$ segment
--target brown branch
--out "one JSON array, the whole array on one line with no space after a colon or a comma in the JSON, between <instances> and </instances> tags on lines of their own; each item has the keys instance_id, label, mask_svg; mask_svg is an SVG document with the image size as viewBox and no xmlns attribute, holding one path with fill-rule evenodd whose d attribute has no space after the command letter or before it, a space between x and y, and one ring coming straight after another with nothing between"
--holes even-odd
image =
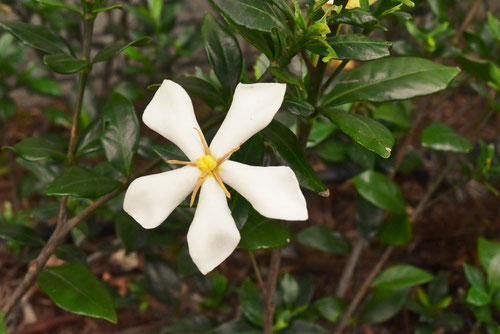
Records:
<instances>
[{"instance_id":1,"label":"brown branch","mask_svg":"<svg viewBox=\"0 0 500 334\"><path fill-rule=\"evenodd\" d=\"M271 250L271 256L268 275L266 284L266 288L264 298L264 308L263 313L264 319L264 323L263 334L273 334L273 320L275 309L273 301L279 272L281 256L281 248L276 248Z\"/></svg>"},{"instance_id":2,"label":"brown branch","mask_svg":"<svg viewBox=\"0 0 500 334\"><path fill-rule=\"evenodd\" d=\"M355 267L358 262L364 247L364 242L361 236L358 236L358 239L349 257L340 280L336 293L336 296L340 298L344 298L351 282Z\"/></svg>"},{"instance_id":3,"label":"brown branch","mask_svg":"<svg viewBox=\"0 0 500 334\"><path fill-rule=\"evenodd\" d=\"M265 285L259 268L254 254L252 251L249 251L248 253L254 270L256 275L259 286L262 292L263 291L264 293L265 289Z\"/></svg>"}]
</instances>

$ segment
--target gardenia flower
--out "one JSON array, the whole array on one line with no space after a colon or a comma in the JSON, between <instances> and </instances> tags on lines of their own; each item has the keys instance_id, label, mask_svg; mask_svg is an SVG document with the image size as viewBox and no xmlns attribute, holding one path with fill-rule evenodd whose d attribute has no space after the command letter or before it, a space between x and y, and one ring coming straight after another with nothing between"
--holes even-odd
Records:
<instances>
[{"instance_id":1,"label":"gardenia flower","mask_svg":"<svg viewBox=\"0 0 500 334\"><path fill-rule=\"evenodd\" d=\"M206 274L220 264L234 251L240 240L240 235L229 209L226 198L230 198L230 194L224 184L228 185L247 199L259 214L269 218L288 220L306 220L308 216L306 202L294 173L288 166L258 167L227 160L243 143L270 123L281 105L287 85L278 83L240 84L236 87L231 107L209 147L207 144L196 119L191 101L185 90L174 81L164 80L143 114L142 120L147 126L175 144L185 153L189 161L170 160L166 163L186 165L184 167L161 173L138 178L131 183L125 195L123 209L145 228L154 228L161 224L180 203L191 193L191 206L198 192L200 193L197 208L187 235L187 239L190 256L201 272Z\"/></svg>"}]
</instances>

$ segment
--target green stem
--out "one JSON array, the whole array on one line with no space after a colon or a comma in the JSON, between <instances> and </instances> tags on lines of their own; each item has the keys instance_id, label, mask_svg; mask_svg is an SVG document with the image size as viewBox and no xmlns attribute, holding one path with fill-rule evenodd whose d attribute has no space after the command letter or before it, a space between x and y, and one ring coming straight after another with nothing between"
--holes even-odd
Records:
<instances>
[{"instance_id":1,"label":"green stem","mask_svg":"<svg viewBox=\"0 0 500 334\"><path fill-rule=\"evenodd\" d=\"M320 95L322 95L331 84L334 80L341 72L345 67L348 64L349 60L343 60L337 67L330 77L327 80L323 85L320 91Z\"/></svg>"}]
</instances>

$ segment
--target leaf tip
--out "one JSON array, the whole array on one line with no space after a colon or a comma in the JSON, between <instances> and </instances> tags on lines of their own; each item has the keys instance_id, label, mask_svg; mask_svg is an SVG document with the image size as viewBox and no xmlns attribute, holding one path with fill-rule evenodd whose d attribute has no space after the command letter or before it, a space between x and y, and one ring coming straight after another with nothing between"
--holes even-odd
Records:
<instances>
[{"instance_id":1,"label":"leaf tip","mask_svg":"<svg viewBox=\"0 0 500 334\"><path fill-rule=\"evenodd\" d=\"M320 196L327 198L330 196L330 190L328 188L326 190L318 193Z\"/></svg>"}]
</instances>

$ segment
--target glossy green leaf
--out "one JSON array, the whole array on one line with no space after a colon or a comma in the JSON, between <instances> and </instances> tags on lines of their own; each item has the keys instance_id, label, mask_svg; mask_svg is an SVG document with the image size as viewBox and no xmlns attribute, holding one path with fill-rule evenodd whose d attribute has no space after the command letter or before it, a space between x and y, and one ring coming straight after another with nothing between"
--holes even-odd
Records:
<instances>
[{"instance_id":1,"label":"glossy green leaf","mask_svg":"<svg viewBox=\"0 0 500 334\"><path fill-rule=\"evenodd\" d=\"M407 128L411 127L410 119L409 115L392 104L384 104L379 106L374 110L373 114L373 118L389 122L403 128Z\"/></svg>"},{"instance_id":2,"label":"glossy green leaf","mask_svg":"<svg viewBox=\"0 0 500 334\"><path fill-rule=\"evenodd\" d=\"M285 97L285 98L281 107L282 110L286 110L290 112L295 115L303 117L310 117L314 112L314 106L309 103L305 101L290 97Z\"/></svg>"},{"instance_id":3,"label":"glossy green leaf","mask_svg":"<svg viewBox=\"0 0 500 334\"><path fill-rule=\"evenodd\" d=\"M156 145L152 146L153 151L163 160L165 161L170 160L174 160L187 161L189 160L185 155L175 144L171 143L170 144L162 145Z\"/></svg>"},{"instance_id":4,"label":"glossy green leaf","mask_svg":"<svg viewBox=\"0 0 500 334\"><path fill-rule=\"evenodd\" d=\"M105 175L101 175L90 169L78 166L73 166L66 170L61 174L56 177L45 191L46 195L57 196L71 196L87 198L92 198L101 196L109 193L121 185L121 183Z\"/></svg>"},{"instance_id":5,"label":"glossy green leaf","mask_svg":"<svg viewBox=\"0 0 500 334\"><path fill-rule=\"evenodd\" d=\"M389 130L380 123L368 117L361 115L349 113L338 110L326 110L323 114L356 142L368 149L380 155L381 157L385 158L389 157L394 143L394 138Z\"/></svg>"},{"instance_id":6,"label":"glossy green leaf","mask_svg":"<svg viewBox=\"0 0 500 334\"><path fill-rule=\"evenodd\" d=\"M425 59L406 57L373 60L349 72L341 78L335 87L322 97L322 106L333 106L355 101L381 102L406 99L438 92L446 88L451 81L459 72L459 68L444 66Z\"/></svg>"},{"instance_id":7,"label":"glossy green leaf","mask_svg":"<svg viewBox=\"0 0 500 334\"><path fill-rule=\"evenodd\" d=\"M382 41L378 41L361 34L348 34L341 36L333 36L326 38L326 42L333 48L336 54L336 59L347 60L354 59L364 61L372 60L385 57L390 55L389 49L391 46L391 42ZM329 55L329 51L324 44L313 38L306 46L308 50L320 55L324 57Z\"/></svg>"},{"instance_id":8,"label":"glossy green leaf","mask_svg":"<svg viewBox=\"0 0 500 334\"><path fill-rule=\"evenodd\" d=\"M150 290L155 297L166 303L175 303L177 302L174 297L174 292L181 290L181 283L177 274L167 261L160 257L154 256L146 258L145 270L146 281Z\"/></svg>"},{"instance_id":9,"label":"glossy green leaf","mask_svg":"<svg viewBox=\"0 0 500 334\"><path fill-rule=\"evenodd\" d=\"M104 123L104 128L101 138L102 147L108 160L121 170L128 176L132 170L135 155L137 151L139 143L139 125L133 104L127 98L115 92L108 100L105 106L101 117Z\"/></svg>"},{"instance_id":10,"label":"glossy green leaf","mask_svg":"<svg viewBox=\"0 0 500 334\"><path fill-rule=\"evenodd\" d=\"M473 147L472 143L465 138L457 134L455 131L445 124L436 122L428 126L422 133L422 145L425 147L441 151L448 151L460 153L466 153L470 151Z\"/></svg>"},{"instance_id":11,"label":"glossy green leaf","mask_svg":"<svg viewBox=\"0 0 500 334\"><path fill-rule=\"evenodd\" d=\"M353 180L356 188L356 189L361 196L371 203L383 209L402 215L406 214L406 203L400 188L399 188L398 184L393 181L386 176L380 173L369 170L357 175Z\"/></svg>"},{"instance_id":12,"label":"glossy green leaf","mask_svg":"<svg viewBox=\"0 0 500 334\"><path fill-rule=\"evenodd\" d=\"M275 27L285 30L284 23L278 13L278 9L274 8L269 0L211 0L218 10L226 15L237 24L249 29L265 32L271 32L272 28Z\"/></svg>"},{"instance_id":13,"label":"glossy green leaf","mask_svg":"<svg viewBox=\"0 0 500 334\"><path fill-rule=\"evenodd\" d=\"M238 292L239 296L241 310L246 319L247 319L253 324L260 327L263 325L263 313L260 299L258 290L249 278L246 278L243 282Z\"/></svg>"},{"instance_id":14,"label":"glossy green leaf","mask_svg":"<svg viewBox=\"0 0 500 334\"><path fill-rule=\"evenodd\" d=\"M40 50L51 54L66 53L66 45L63 39L44 26L31 24L17 21L10 22L0 21L0 26L9 32L25 44Z\"/></svg>"},{"instance_id":15,"label":"glossy green leaf","mask_svg":"<svg viewBox=\"0 0 500 334\"><path fill-rule=\"evenodd\" d=\"M480 290L485 292L486 293L487 288L486 284L486 280L483 274L479 269L472 265L465 263L463 265L465 274L467 279L471 285L476 287Z\"/></svg>"},{"instance_id":16,"label":"glossy green leaf","mask_svg":"<svg viewBox=\"0 0 500 334\"><path fill-rule=\"evenodd\" d=\"M71 128L71 118L69 114L57 108L50 106L46 107L43 107L42 110L43 115L53 124L59 126L67 128Z\"/></svg>"},{"instance_id":17,"label":"glossy green leaf","mask_svg":"<svg viewBox=\"0 0 500 334\"><path fill-rule=\"evenodd\" d=\"M229 97L233 93L236 86L240 81L240 77L242 69L242 55L236 38L226 29L219 24L212 15L207 13L204 17L202 28L202 34L206 51L210 62L214 71Z\"/></svg>"},{"instance_id":18,"label":"glossy green leaf","mask_svg":"<svg viewBox=\"0 0 500 334\"><path fill-rule=\"evenodd\" d=\"M146 45L150 43L152 39L149 37L142 37L138 39L130 42L115 42L105 47L99 51L93 59L91 63L96 63L106 61L114 57L122 52L126 49L131 46L141 46Z\"/></svg>"},{"instance_id":19,"label":"glossy green leaf","mask_svg":"<svg viewBox=\"0 0 500 334\"><path fill-rule=\"evenodd\" d=\"M45 243L32 229L26 226L17 224L2 224L0 227L0 238L9 241L15 242L23 245L36 246L43 246Z\"/></svg>"},{"instance_id":20,"label":"glossy green leaf","mask_svg":"<svg viewBox=\"0 0 500 334\"><path fill-rule=\"evenodd\" d=\"M99 280L84 266L77 264L71 264L62 266L47 268L40 275L38 279L38 283L40 287L51 299L57 305L63 309L70 312L87 316L105 319L116 324L117 318L113 301L108 291Z\"/></svg>"},{"instance_id":21,"label":"glossy green leaf","mask_svg":"<svg viewBox=\"0 0 500 334\"><path fill-rule=\"evenodd\" d=\"M314 306L321 316L327 320L333 323L337 323L340 319L344 312L346 307L345 302L341 299L337 297L325 297L327 298L320 299L314 302Z\"/></svg>"},{"instance_id":22,"label":"glossy green leaf","mask_svg":"<svg viewBox=\"0 0 500 334\"><path fill-rule=\"evenodd\" d=\"M364 28L368 28L378 23L377 18L373 16L370 12L360 8L356 8L349 10L344 10L338 15L330 15L327 20L329 25L339 24L343 23L352 25Z\"/></svg>"},{"instance_id":23,"label":"glossy green leaf","mask_svg":"<svg viewBox=\"0 0 500 334\"><path fill-rule=\"evenodd\" d=\"M54 142L43 138L35 138L31 137L23 140L14 145L13 147L8 147L11 149L20 157L26 160L31 161L36 161L50 159L60 160L64 160L66 156L62 150L61 146Z\"/></svg>"},{"instance_id":24,"label":"glossy green leaf","mask_svg":"<svg viewBox=\"0 0 500 334\"><path fill-rule=\"evenodd\" d=\"M280 223L264 217L252 210L245 224L240 231L241 239L238 247L251 251L280 247L286 245L290 240L291 235L288 229Z\"/></svg>"},{"instance_id":25,"label":"glossy green leaf","mask_svg":"<svg viewBox=\"0 0 500 334\"><path fill-rule=\"evenodd\" d=\"M382 210L366 200L362 197L358 197L356 201L355 214L355 220L356 226L360 234L368 245L372 238L376 236L382 224L384 218L384 214L383 210Z\"/></svg>"},{"instance_id":26,"label":"glossy green leaf","mask_svg":"<svg viewBox=\"0 0 500 334\"><path fill-rule=\"evenodd\" d=\"M456 60L462 69L469 74L479 79L488 82L491 78L490 74L491 68L495 65L491 61L483 59L479 59L475 58L465 55L459 55Z\"/></svg>"},{"instance_id":27,"label":"glossy green leaf","mask_svg":"<svg viewBox=\"0 0 500 334\"><path fill-rule=\"evenodd\" d=\"M57 54L53 54L44 56L43 60L46 65L52 70L57 73L62 74L70 74L78 72L86 68L88 65L87 61L75 58L67 54L63 53L59 53Z\"/></svg>"},{"instance_id":28,"label":"glossy green leaf","mask_svg":"<svg viewBox=\"0 0 500 334\"><path fill-rule=\"evenodd\" d=\"M359 320L360 323L381 323L391 318L398 313L403 306L408 296L408 289L397 290L377 289L372 294L368 296L362 308Z\"/></svg>"},{"instance_id":29,"label":"glossy green leaf","mask_svg":"<svg viewBox=\"0 0 500 334\"><path fill-rule=\"evenodd\" d=\"M325 334L329 333L328 331L321 326L315 323L299 319L297 319L292 322L290 326L280 333L287 334L295 334L299 333L304 334Z\"/></svg>"},{"instance_id":30,"label":"glossy green leaf","mask_svg":"<svg viewBox=\"0 0 500 334\"><path fill-rule=\"evenodd\" d=\"M296 174L301 186L312 191L322 194L327 195L328 188L324 185L308 162L296 137L287 127L276 121L272 121L271 124L262 131L265 141L270 145L274 152L278 161L282 164L290 166Z\"/></svg>"},{"instance_id":31,"label":"glossy green leaf","mask_svg":"<svg viewBox=\"0 0 500 334\"><path fill-rule=\"evenodd\" d=\"M340 254L350 252L351 246L347 238L340 233L324 226L311 226L300 231L296 236L297 241L306 246L325 252L335 254Z\"/></svg>"},{"instance_id":32,"label":"glossy green leaf","mask_svg":"<svg viewBox=\"0 0 500 334\"><path fill-rule=\"evenodd\" d=\"M394 265L385 269L376 277L372 283L372 286L381 289L392 289L394 290L408 288L428 282L432 280L433 276L427 272L419 268L409 265Z\"/></svg>"},{"instance_id":33,"label":"glossy green leaf","mask_svg":"<svg viewBox=\"0 0 500 334\"><path fill-rule=\"evenodd\" d=\"M2 120L6 120L16 114L16 105L13 99L12 99L8 96L6 95L1 98L0 99L0 119Z\"/></svg>"},{"instance_id":34,"label":"glossy green leaf","mask_svg":"<svg viewBox=\"0 0 500 334\"><path fill-rule=\"evenodd\" d=\"M101 118L99 118L90 124L89 124L80 137L79 141L77 146L76 155L79 156L85 155L99 150L102 148L100 139L101 133L103 129L103 123Z\"/></svg>"},{"instance_id":35,"label":"glossy green leaf","mask_svg":"<svg viewBox=\"0 0 500 334\"><path fill-rule=\"evenodd\" d=\"M378 236L380 241L388 245L396 246L400 246L410 242L411 238L411 225L406 215L392 215L385 220L379 231Z\"/></svg>"},{"instance_id":36,"label":"glossy green leaf","mask_svg":"<svg viewBox=\"0 0 500 334\"><path fill-rule=\"evenodd\" d=\"M216 106L225 104L225 102L218 90L208 82L202 79L195 77L182 77L175 80L178 83L187 91L191 94L198 96L210 106Z\"/></svg>"}]
</instances>

